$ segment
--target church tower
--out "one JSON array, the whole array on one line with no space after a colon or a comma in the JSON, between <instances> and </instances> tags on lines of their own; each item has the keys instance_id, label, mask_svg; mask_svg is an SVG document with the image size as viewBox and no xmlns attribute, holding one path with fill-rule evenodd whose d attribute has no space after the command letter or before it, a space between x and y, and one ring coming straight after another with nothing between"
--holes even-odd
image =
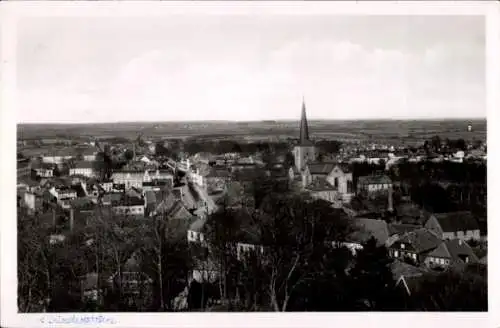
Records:
<instances>
[{"instance_id":1,"label":"church tower","mask_svg":"<svg viewBox=\"0 0 500 328\"><path fill-rule=\"evenodd\" d=\"M300 172L306 167L307 163L312 162L316 160L316 153L315 148L313 142L309 138L309 132L307 119L306 114L306 110L305 101L303 100L302 104L302 108L300 126L299 144L294 147L294 155L295 165L296 169Z\"/></svg>"}]
</instances>

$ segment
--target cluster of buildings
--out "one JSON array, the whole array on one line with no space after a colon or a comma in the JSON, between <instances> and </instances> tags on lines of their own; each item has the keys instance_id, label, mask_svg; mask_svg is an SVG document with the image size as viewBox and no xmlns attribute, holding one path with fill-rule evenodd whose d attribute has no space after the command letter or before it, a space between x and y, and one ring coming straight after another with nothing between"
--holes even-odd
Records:
<instances>
[{"instance_id":1,"label":"cluster of buildings","mask_svg":"<svg viewBox=\"0 0 500 328\"><path fill-rule=\"evenodd\" d=\"M479 257L469 243L477 243L486 239L485 233L480 230L477 220L471 212L428 213L411 204L394 205L392 197L393 191L393 183L389 177L383 173L357 177L355 186L350 162L317 162L317 148L309 137L305 106L303 106L299 142L293 149L294 166L288 167L281 165L284 179L290 187L308 193L314 198L322 199L331 203L332 211L337 210L352 221L355 231L342 244L356 254L370 238L374 238L378 245L385 247L394 261L391 266L398 286L403 288L410 295L408 279L418 280L428 273L444 270L449 267L462 268L470 264L486 264L486 256ZM225 186L233 184L237 178L232 174L236 169L238 161L232 160L227 171L223 165L202 166L198 163L192 164L191 171L192 180L201 187L224 190ZM249 224L248 211L241 207L235 207L241 221L241 232L235 240L239 256L250 250L265 252L265 247L259 237L259 232ZM351 209L349 204L355 195L362 195L368 198L386 196L386 206L382 213L361 213ZM187 239L190 243L207 245L205 218L199 218L189 227ZM217 271L213 268L208 271L200 266L197 277L210 277L215 280ZM248 168L259 165L259 160L242 165ZM386 212L391 214L392 220L386 220Z\"/></svg>"},{"instance_id":2,"label":"cluster of buildings","mask_svg":"<svg viewBox=\"0 0 500 328\"><path fill-rule=\"evenodd\" d=\"M69 223L69 231L76 225L88 223L86 218L97 208L110 209L102 212L144 220L161 214L182 223L176 226L191 245L207 245L206 224L207 215L222 205L230 207L237 213L241 228L236 241L238 257L251 250L265 251L257 228L253 226L250 212L256 201L251 196L254 182L269 178L287 191L306 192L312 197L330 202L333 210L349 217L357 228L343 243L355 254L370 237L388 249L390 256L394 258L393 269L401 286L408 288L407 279L421 276L430 270L486 261L478 258L469 244L470 240L483 239L475 218L468 212L436 214L430 213L417 213L420 224L406 222L400 210L394 206L392 197L393 181L383 173L353 178L352 163L357 161L378 162L383 159L388 167L405 157L396 155L397 151L389 148L386 158L374 153L332 162L318 162L318 151L309 135L305 104L303 102L299 141L293 148L293 164L288 164L284 155L275 156L271 162L265 162L260 154L241 156L237 153L218 155L200 153L180 161L168 160L163 162L147 156L136 157L121 169L113 170L108 180L101 178L96 147L87 147L77 155L61 152L44 156L38 161L22 158L18 159L18 206L25 209L29 215L47 215L55 227L61 217ZM398 212L398 219L390 224L376 214L369 217L348 207L357 194L373 197L383 195L387 200L386 212ZM129 289L132 299L140 289L138 282L151 286L151 279L139 271L136 254L132 254L122 275L133 288ZM216 280L218 269L210 262L199 262L192 271L189 280ZM98 293L95 273L90 273L81 280L85 298L96 299ZM54 243L64 241L64 233L59 232L51 239ZM401 266L415 268L411 274L399 274ZM184 175L184 183L174 184L175 176ZM461 153L452 156L462 160L468 156L479 156ZM421 160L425 157L414 158L409 160Z\"/></svg>"}]
</instances>

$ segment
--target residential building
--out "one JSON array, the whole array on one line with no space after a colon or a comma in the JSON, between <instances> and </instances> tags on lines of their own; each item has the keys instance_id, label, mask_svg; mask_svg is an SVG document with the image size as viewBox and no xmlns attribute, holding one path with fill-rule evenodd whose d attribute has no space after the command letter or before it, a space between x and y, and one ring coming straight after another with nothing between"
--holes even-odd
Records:
<instances>
[{"instance_id":1,"label":"residential building","mask_svg":"<svg viewBox=\"0 0 500 328\"><path fill-rule=\"evenodd\" d=\"M69 173L70 176L76 176L78 175L88 177L95 177L95 162L87 161L78 161L80 162L76 162L74 167L70 168Z\"/></svg>"},{"instance_id":2,"label":"residential building","mask_svg":"<svg viewBox=\"0 0 500 328\"><path fill-rule=\"evenodd\" d=\"M99 152L97 148L93 147L91 147L83 149L82 154L83 160L89 162L96 161L98 152Z\"/></svg>"},{"instance_id":3,"label":"residential building","mask_svg":"<svg viewBox=\"0 0 500 328\"><path fill-rule=\"evenodd\" d=\"M439 246L427 255L424 262L429 267L434 268L438 267L443 268L453 265L455 266L459 265L460 266L466 264L473 263L477 263L479 260L474 252L467 242L461 239L454 239L452 240L446 240L442 242Z\"/></svg>"},{"instance_id":4,"label":"residential building","mask_svg":"<svg viewBox=\"0 0 500 328\"><path fill-rule=\"evenodd\" d=\"M322 199L331 203L341 203L338 193L333 186L328 183L325 179L316 179L308 185L305 189L313 198L318 199Z\"/></svg>"},{"instance_id":5,"label":"residential building","mask_svg":"<svg viewBox=\"0 0 500 328\"><path fill-rule=\"evenodd\" d=\"M24 203L28 210L32 213L34 213L42 209L43 203L43 192L41 191L35 191L31 192L29 191L24 193Z\"/></svg>"},{"instance_id":6,"label":"residential building","mask_svg":"<svg viewBox=\"0 0 500 328\"><path fill-rule=\"evenodd\" d=\"M37 176L44 178L50 178L54 176L55 168L56 170L56 165L47 163L39 163L41 164L33 168L36 173Z\"/></svg>"},{"instance_id":7,"label":"residential building","mask_svg":"<svg viewBox=\"0 0 500 328\"><path fill-rule=\"evenodd\" d=\"M192 167L196 170L190 173L190 178L193 183L212 192L220 191L224 190L226 184L229 180L231 176L229 171L224 168L211 167L210 165L201 163L196 166Z\"/></svg>"},{"instance_id":8,"label":"residential building","mask_svg":"<svg viewBox=\"0 0 500 328\"><path fill-rule=\"evenodd\" d=\"M392 182L390 178L386 175L372 175L368 176L359 176L357 184L357 193L364 193L371 194L376 193L382 191L388 191L392 186Z\"/></svg>"},{"instance_id":9,"label":"residential building","mask_svg":"<svg viewBox=\"0 0 500 328\"><path fill-rule=\"evenodd\" d=\"M59 149L55 151L54 151L50 154L44 155L41 160L45 163L55 164L58 165L62 164L66 161L70 160L76 156L75 151L71 148L67 148L63 149Z\"/></svg>"},{"instance_id":10,"label":"residential building","mask_svg":"<svg viewBox=\"0 0 500 328\"><path fill-rule=\"evenodd\" d=\"M213 261L209 259L199 259L195 258L192 270L189 272L188 281L190 284L193 280L199 283L206 283L204 282L212 283L216 282L219 277L220 277L221 273L220 269L218 264Z\"/></svg>"},{"instance_id":11,"label":"residential building","mask_svg":"<svg viewBox=\"0 0 500 328\"><path fill-rule=\"evenodd\" d=\"M71 187L65 186L59 186L55 187L52 187L49 191L56 199L58 202L63 201L68 201L77 198L77 192L73 189Z\"/></svg>"},{"instance_id":12,"label":"residential building","mask_svg":"<svg viewBox=\"0 0 500 328\"><path fill-rule=\"evenodd\" d=\"M158 169L154 171L146 171L144 175L143 182L166 181L165 182L171 186L173 186L173 183L174 177L170 170L162 170Z\"/></svg>"},{"instance_id":13,"label":"residential building","mask_svg":"<svg viewBox=\"0 0 500 328\"><path fill-rule=\"evenodd\" d=\"M460 212L440 213L435 213L431 215L425 224L425 227L433 231L443 239L456 239L469 240L473 239L478 240L480 239L480 231L478 223L470 211L461 211Z\"/></svg>"},{"instance_id":14,"label":"residential building","mask_svg":"<svg viewBox=\"0 0 500 328\"><path fill-rule=\"evenodd\" d=\"M327 175L326 179L342 196L345 202L350 201L354 193L354 189L352 171L348 165L343 163L336 163L333 168Z\"/></svg>"},{"instance_id":15,"label":"residential building","mask_svg":"<svg viewBox=\"0 0 500 328\"><path fill-rule=\"evenodd\" d=\"M240 260L246 255L254 252L258 255L264 254L264 246L258 230L251 226L248 226L241 229L237 235L236 249L237 253L237 259Z\"/></svg>"},{"instance_id":16,"label":"residential building","mask_svg":"<svg viewBox=\"0 0 500 328\"><path fill-rule=\"evenodd\" d=\"M189 172L190 169L192 164L189 159L184 159L186 160L182 160L177 163L177 169L184 172Z\"/></svg>"},{"instance_id":17,"label":"residential building","mask_svg":"<svg viewBox=\"0 0 500 328\"><path fill-rule=\"evenodd\" d=\"M407 233L397 240L392 243L389 247L389 252L390 256L396 259L403 259L408 258L412 260L416 263L423 263L429 253L439 246L441 239L432 231L425 228L421 228Z\"/></svg>"},{"instance_id":18,"label":"residential building","mask_svg":"<svg viewBox=\"0 0 500 328\"><path fill-rule=\"evenodd\" d=\"M224 168L217 168L213 167L210 171L205 177L206 181L206 187L209 194L212 194L224 191L226 185L229 181L231 176L228 170Z\"/></svg>"},{"instance_id":19,"label":"residential building","mask_svg":"<svg viewBox=\"0 0 500 328\"><path fill-rule=\"evenodd\" d=\"M130 197L126 195L122 195L119 200L113 200L111 203L113 213L119 215L133 216L144 217L145 211L145 200L142 198L134 197Z\"/></svg>"},{"instance_id":20,"label":"residential building","mask_svg":"<svg viewBox=\"0 0 500 328\"><path fill-rule=\"evenodd\" d=\"M142 170L122 170L120 171L115 171L112 175L112 179L115 184L123 184L127 190L128 189L134 187L138 188L142 188L145 175L146 175L146 171Z\"/></svg>"},{"instance_id":21,"label":"residential building","mask_svg":"<svg viewBox=\"0 0 500 328\"><path fill-rule=\"evenodd\" d=\"M189 177L192 182L202 188L206 187L206 176L210 173L211 169L211 165L203 163L199 163L195 166L193 165L189 174Z\"/></svg>"},{"instance_id":22,"label":"residential building","mask_svg":"<svg viewBox=\"0 0 500 328\"><path fill-rule=\"evenodd\" d=\"M113 181L101 181L99 184L100 187L106 192L111 192L113 189Z\"/></svg>"},{"instance_id":23,"label":"residential building","mask_svg":"<svg viewBox=\"0 0 500 328\"><path fill-rule=\"evenodd\" d=\"M192 223L187 232L187 238L188 242L193 243L201 243L202 245L206 242L205 235L205 229L206 219L204 218L198 218L197 220Z\"/></svg>"},{"instance_id":24,"label":"residential building","mask_svg":"<svg viewBox=\"0 0 500 328\"><path fill-rule=\"evenodd\" d=\"M25 177L30 176L31 172L31 163L30 159L26 158L19 158L21 159L17 159L17 178Z\"/></svg>"}]
</instances>

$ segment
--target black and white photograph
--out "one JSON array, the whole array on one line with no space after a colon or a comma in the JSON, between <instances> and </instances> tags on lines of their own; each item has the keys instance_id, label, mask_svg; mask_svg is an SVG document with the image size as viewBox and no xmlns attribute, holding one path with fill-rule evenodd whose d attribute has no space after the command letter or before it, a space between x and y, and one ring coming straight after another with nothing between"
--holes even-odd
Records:
<instances>
[{"instance_id":1,"label":"black and white photograph","mask_svg":"<svg viewBox=\"0 0 500 328\"><path fill-rule=\"evenodd\" d=\"M220 312L488 312L488 251L487 156L487 17L483 14L342 14L275 3L271 10L265 4L236 10L163 10L161 15L82 15L29 15L15 20L15 54L14 116L16 169L16 217L2 216L17 228L9 253L15 253L15 292L9 298L19 314Z\"/></svg>"}]
</instances>

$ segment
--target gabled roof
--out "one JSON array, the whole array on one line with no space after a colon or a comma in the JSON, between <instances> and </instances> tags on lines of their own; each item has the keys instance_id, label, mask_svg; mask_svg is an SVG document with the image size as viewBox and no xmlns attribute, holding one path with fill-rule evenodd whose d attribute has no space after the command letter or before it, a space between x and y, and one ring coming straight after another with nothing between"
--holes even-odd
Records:
<instances>
[{"instance_id":1,"label":"gabled roof","mask_svg":"<svg viewBox=\"0 0 500 328\"><path fill-rule=\"evenodd\" d=\"M335 168L336 164L337 163L309 163L308 166L310 174L315 175L327 175Z\"/></svg>"},{"instance_id":2,"label":"gabled roof","mask_svg":"<svg viewBox=\"0 0 500 328\"><path fill-rule=\"evenodd\" d=\"M208 178L226 178L230 177L230 173L228 170L224 169L220 169L212 168L208 173L206 176Z\"/></svg>"},{"instance_id":3,"label":"gabled roof","mask_svg":"<svg viewBox=\"0 0 500 328\"><path fill-rule=\"evenodd\" d=\"M112 200L112 206L118 207L121 206L137 206L144 205L144 200L140 198L136 197L123 196L118 200Z\"/></svg>"},{"instance_id":4,"label":"gabled roof","mask_svg":"<svg viewBox=\"0 0 500 328\"><path fill-rule=\"evenodd\" d=\"M432 214L436 219L444 232L470 231L471 230L479 230L479 226L476 220L473 216L471 212L465 211L459 212L444 213L436 214Z\"/></svg>"},{"instance_id":5,"label":"gabled roof","mask_svg":"<svg viewBox=\"0 0 500 328\"><path fill-rule=\"evenodd\" d=\"M145 192L145 198L148 205L151 204L156 204L157 200L155 191L149 190Z\"/></svg>"},{"instance_id":6,"label":"gabled roof","mask_svg":"<svg viewBox=\"0 0 500 328\"><path fill-rule=\"evenodd\" d=\"M335 190L335 188L328 183L325 179L318 178L310 183L306 188L307 190L314 191L328 191Z\"/></svg>"},{"instance_id":7,"label":"gabled roof","mask_svg":"<svg viewBox=\"0 0 500 328\"><path fill-rule=\"evenodd\" d=\"M58 166L56 165L52 163L39 162L41 163L37 163L31 166L35 170L42 169L49 170L53 170Z\"/></svg>"},{"instance_id":8,"label":"gabled roof","mask_svg":"<svg viewBox=\"0 0 500 328\"><path fill-rule=\"evenodd\" d=\"M17 166L18 170L20 168L24 168L30 165L31 162L30 159L26 158L20 158L22 159L17 159Z\"/></svg>"},{"instance_id":9,"label":"gabled roof","mask_svg":"<svg viewBox=\"0 0 500 328\"><path fill-rule=\"evenodd\" d=\"M470 246L464 241L457 239L447 240L441 243L436 249L431 252L428 256L433 257L448 258L452 260L452 262L462 264L466 262L461 258L464 256L468 257L468 263L475 263L479 261L477 257Z\"/></svg>"},{"instance_id":10,"label":"gabled roof","mask_svg":"<svg viewBox=\"0 0 500 328\"><path fill-rule=\"evenodd\" d=\"M445 242L442 242L438 247L431 252L430 252L428 256L431 257L450 258L451 258L451 255L446 246Z\"/></svg>"},{"instance_id":11,"label":"gabled roof","mask_svg":"<svg viewBox=\"0 0 500 328\"><path fill-rule=\"evenodd\" d=\"M395 261L391 263L390 268L394 278L396 280L403 276L406 277L416 276L420 276L427 272L427 270L423 269L423 268L412 265L399 260L395 260Z\"/></svg>"},{"instance_id":12,"label":"gabled roof","mask_svg":"<svg viewBox=\"0 0 500 328\"><path fill-rule=\"evenodd\" d=\"M429 230L425 228L420 228L420 229L413 231L407 233L402 236L398 241L402 243L406 243L411 245L417 253L429 251L439 246L441 242L440 238L436 234Z\"/></svg>"},{"instance_id":13,"label":"gabled roof","mask_svg":"<svg viewBox=\"0 0 500 328\"><path fill-rule=\"evenodd\" d=\"M378 184L391 184L392 182L390 178L388 176L384 175L370 175L368 176L362 176L358 178L358 183L363 185Z\"/></svg>"},{"instance_id":14,"label":"gabled roof","mask_svg":"<svg viewBox=\"0 0 500 328\"><path fill-rule=\"evenodd\" d=\"M80 210L90 210L94 208L95 206L94 202L90 199L85 197L81 197L75 199L70 202L72 208Z\"/></svg>"},{"instance_id":15,"label":"gabled roof","mask_svg":"<svg viewBox=\"0 0 500 328\"><path fill-rule=\"evenodd\" d=\"M40 182L34 180L28 177L23 177L25 178L19 178L17 182L19 184L24 184L28 186L29 187L35 187L40 185Z\"/></svg>"},{"instance_id":16,"label":"gabled roof","mask_svg":"<svg viewBox=\"0 0 500 328\"><path fill-rule=\"evenodd\" d=\"M388 229L389 227L389 234L392 235L404 235L404 234L421 228L422 227L418 225L408 224L389 224Z\"/></svg>"},{"instance_id":17,"label":"gabled roof","mask_svg":"<svg viewBox=\"0 0 500 328\"><path fill-rule=\"evenodd\" d=\"M157 201L161 199L161 203L157 206L156 211L159 213L166 213L171 210L171 209L175 204L179 198L175 194L176 189L172 190L165 190L166 194L163 198L155 196Z\"/></svg>"},{"instance_id":18,"label":"gabled roof","mask_svg":"<svg viewBox=\"0 0 500 328\"><path fill-rule=\"evenodd\" d=\"M427 275L421 274L414 274L416 275L405 276L401 276L397 281L397 286L400 286L406 289L407 294L410 295L417 293L421 288L425 280Z\"/></svg>"},{"instance_id":19,"label":"gabled roof","mask_svg":"<svg viewBox=\"0 0 500 328\"><path fill-rule=\"evenodd\" d=\"M145 170L141 169L136 169L124 168L126 169L117 170L113 172L113 175L118 174L124 174L139 175L143 175L145 174Z\"/></svg>"},{"instance_id":20,"label":"gabled roof","mask_svg":"<svg viewBox=\"0 0 500 328\"><path fill-rule=\"evenodd\" d=\"M421 215L422 211L422 209L417 205L413 203L403 203L395 207L398 216L406 216L417 217Z\"/></svg>"},{"instance_id":21,"label":"gabled roof","mask_svg":"<svg viewBox=\"0 0 500 328\"><path fill-rule=\"evenodd\" d=\"M378 245L384 245L389 237L389 231L387 223L383 220L370 219L364 218L356 218L354 224L357 230L349 235L348 240L350 241L362 243L368 241L373 236L376 240Z\"/></svg>"},{"instance_id":22,"label":"gabled roof","mask_svg":"<svg viewBox=\"0 0 500 328\"><path fill-rule=\"evenodd\" d=\"M236 241L241 243L253 245L260 245L262 244L262 240L261 235L259 230L251 227L249 228L244 228L238 231L237 235L236 236Z\"/></svg>"},{"instance_id":23,"label":"gabled roof","mask_svg":"<svg viewBox=\"0 0 500 328\"><path fill-rule=\"evenodd\" d=\"M94 162L88 161L78 161L80 162L76 162L74 168L86 169L90 168L90 169L94 168Z\"/></svg>"},{"instance_id":24,"label":"gabled roof","mask_svg":"<svg viewBox=\"0 0 500 328\"><path fill-rule=\"evenodd\" d=\"M181 201L177 201L167 213L167 214L170 218L177 219L191 219L194 215L189 212Z\"/></svg>"},{"instance_id":25,"label":"gabled roof","mask_svg":"<svg viewBox=\"0 0 500 328\"><path fill-rule=\"evenodd\" d=\"M111 202L111 203L114 202L118 201L121 199L122 195L121 193L107 193L103 196L102 201L106 203Z\"/></svg>"},{"instance_id":26,"label":"gabled roof","mask_svg":"<svg viewBox=\"0 0 500 328\"><path fill-rule=\"evenodd\" d=\"M87 148L83 148L80 150L82 155L86 156L90 155L94 155L98 153L100 151L95 147L85 147Z\"/></svg>"}]
</instances>

